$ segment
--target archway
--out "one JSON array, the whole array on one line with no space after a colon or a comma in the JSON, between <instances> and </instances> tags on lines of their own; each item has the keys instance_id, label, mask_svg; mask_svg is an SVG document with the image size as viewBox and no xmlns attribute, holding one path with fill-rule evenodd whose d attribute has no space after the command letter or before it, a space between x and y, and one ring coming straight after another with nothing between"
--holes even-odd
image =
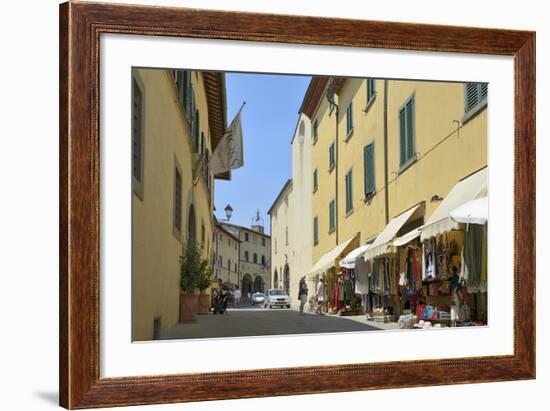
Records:
<instances>
[{"instance_id":1,"label":"archway","mask_svg":"<svg viewBox=\"0 0 550 411\"><path fill-rule=\"evenodd\" d=\"M241 288L242 298L246 298L248 297L248 293L252 294L253 287L253 283L252 278L250 274L244 274L243 279L242 277Z\"/></svg>"},{"instance_id":2,"label":"archway","mask_svg":"<svg viewBox=\"0 0 550 411\"><path fill-rule=\"evenodd\" d=\"M255 277L254 282L254 292L257 292L264 293L264 281L262 277L258 275L258 276Z\"/></svg>"},{"instance_id":3,"label":"archway","mask_svg":"<svg viewBox=\"0 0 550 411\"><path fill-rule=\"evenodd\" d=\"M196 240L196 221L194 207L191 203L191 205L189 210L188 221L188 241L191 242L195 242Z\"/></svg>"},{"instance_id":4,"label":"archway","mask_svg":"<svg viewBox=\"0 0 550 411\"><path fill-rule=\"evenodd\" d=\"M284 270L284 274L283 287L287 294L289 294L290 276L290 272L288 264L285 264Z\"/></svg>"}]
</instances>

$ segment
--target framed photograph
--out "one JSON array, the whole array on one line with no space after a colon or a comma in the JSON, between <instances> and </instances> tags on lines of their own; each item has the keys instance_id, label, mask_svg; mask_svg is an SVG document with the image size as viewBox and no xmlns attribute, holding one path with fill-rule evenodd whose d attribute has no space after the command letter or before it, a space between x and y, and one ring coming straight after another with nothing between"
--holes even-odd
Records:
<instances>
[{"instance_id":1,"label":"framed photograph","mask_svg":"<svg viewBox=\"0 0 550 411\"><path fill-rule=\"evenodd\" d=\"M70 2L60 5L60 405L70 409L529 379L535 378L535 32L125 5Z\"/></svg>"}]
</instances>

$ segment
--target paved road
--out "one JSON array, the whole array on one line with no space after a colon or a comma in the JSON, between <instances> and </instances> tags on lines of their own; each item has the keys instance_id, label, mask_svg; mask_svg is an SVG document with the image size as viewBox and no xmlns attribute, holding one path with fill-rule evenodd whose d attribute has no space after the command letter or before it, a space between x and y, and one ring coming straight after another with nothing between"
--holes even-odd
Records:
<instances>
[{"instance_id":1,"label":"paved road","mask_svg":"<svg viewBox=\"0 0 550 411\"><path fill-rule=\"evenodd\" d=\"M308 313L301 316L298 311L291 309L282 309L278 308L270 309L244 307L240 309L231 309L223 316L210 314L198 316L196 321L176 325L168 330L162 335L162 339L216 338L226 337L274 335L333 332L371 331L389 328L371 322L367 323L364 316L345 317L330 315L319 315Z\"/></svg>"}]
</instances>

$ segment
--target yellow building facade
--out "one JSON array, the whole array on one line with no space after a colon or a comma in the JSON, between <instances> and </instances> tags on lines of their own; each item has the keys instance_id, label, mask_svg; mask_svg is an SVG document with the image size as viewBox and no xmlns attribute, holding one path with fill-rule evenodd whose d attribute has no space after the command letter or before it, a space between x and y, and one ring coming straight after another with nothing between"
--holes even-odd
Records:
<instances>
[{"instance_id":1,"label":"yellow building facade","mask_svg":"<svg viewBox=\"0 0 550 411\"><path fill-rule=\"evenodd\" d=\"M179 263L183 245L190 240L197 241L204 259L213 260L213 237L214 233L213 206L214 177L211 172L209 164L212 153L223 135L226 127L225 110L225 88L223 74L159 69L133 69L132 74L133 88L132 131L132 338L137 341L157 339L163 331L177 322L179 317L180 276Z\"/></svg>"},{"instance_id":2,"label":"yellow building facade","mask_svg":"<svg viewBox=\"0 0 550 411\"><path fill-rule=\"evenodd\" d=\"M313 244L313 265L334 248L351 239L348 249L374 240L391 219L418 205L422 205L412 217L414 228L424 223L437 208L440 202L458 181L487 166L487 85L474 84L374 79L313 77L302 104L301 112L312 120L311 178L313 182L313 193L311 202L313 229L309 235Z\"/></svg>"}]
</instances>

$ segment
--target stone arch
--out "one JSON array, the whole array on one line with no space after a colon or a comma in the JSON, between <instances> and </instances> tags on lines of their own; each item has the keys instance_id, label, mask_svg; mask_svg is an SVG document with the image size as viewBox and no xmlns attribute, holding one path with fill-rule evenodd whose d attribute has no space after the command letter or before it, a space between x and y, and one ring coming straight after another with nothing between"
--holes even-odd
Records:
<instances>
[{"instance_id":1,"label":"stone arch","mask_svg":"<svg viewBox=\"0 0 550 411\"><path fill-rule=\"evenodd\" d=\"M254 279L254 283L253 288L254 292L258 292L263 293L265 292L265 287L263 278L261 276L257 275Z\"/></svg>"},{"instance_id":2,"label":"stone arch","mask_svg":"<svg viewBox=\"0 0 550 411\"><path fill-rule=\"evenodd\" d=\"M252 293L253 291L253 284L252 277L250 274L246 273L243 277L241 283L241 293L243 298L247 298L248 293Z\"/></svg>"}]
</instances>

